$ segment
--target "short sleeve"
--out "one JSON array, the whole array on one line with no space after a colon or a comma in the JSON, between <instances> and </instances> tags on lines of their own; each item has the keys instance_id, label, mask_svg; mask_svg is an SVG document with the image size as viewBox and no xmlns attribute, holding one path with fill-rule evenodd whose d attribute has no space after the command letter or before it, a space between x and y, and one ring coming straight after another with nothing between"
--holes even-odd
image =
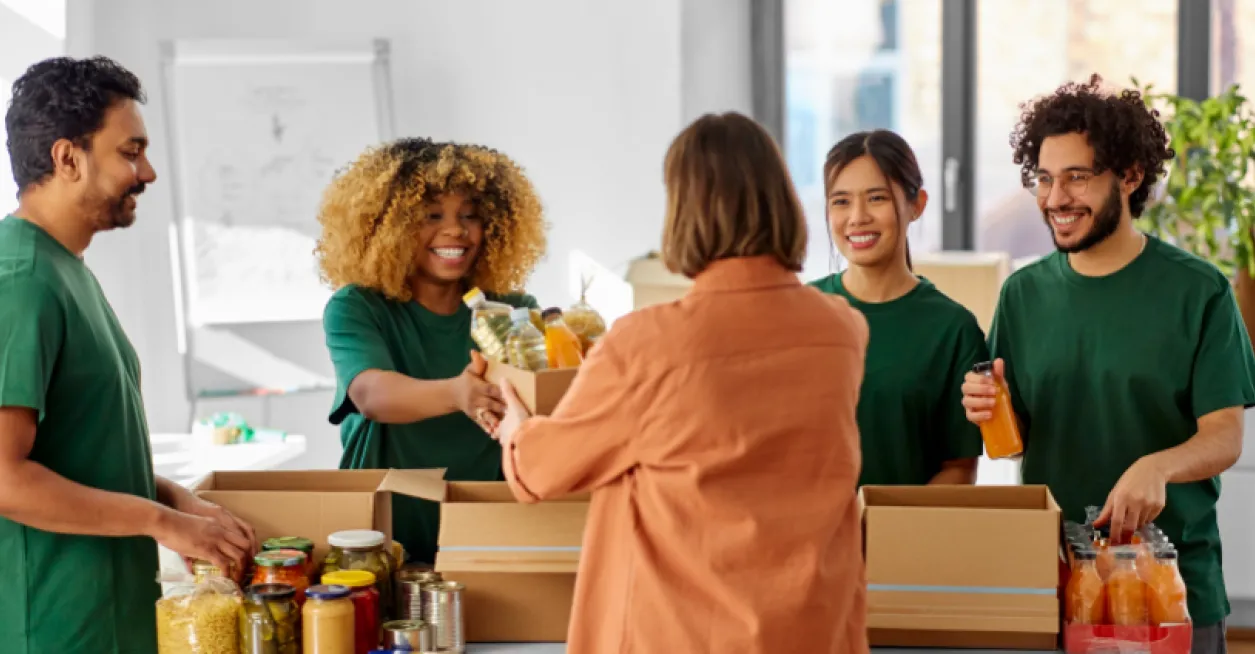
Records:
<instances>
[{"instance_id":1,"label":"short sleeve","mask_svg":"<svg viewBox=\"0 0 1255 654\"><path fill-rule=\"evenodd\" d=\"M1191 380L1193 412L1195 419L1224 408L1255 406L1255 359L1248 334L1242 321L1232 289L1226 284L1205 304L1200 337L1196 352Z\"/></svg>"},{"instance_id":2,"label":"short sleeve","mask_svg":"<svg viewBox=\"0 0 1255 654\"><path fill-rule=\"evenodd\" d=\"M63 311L57 298L45 284L29 276L0 277L0 407L24 407L36 410L42 422L46 408L46 400L54 368L61 348L64 332Z\"/></svg>"},{"instance_id":3,"label":"short sleeve","mask_svg":"<svg viewBox=\"0 0 1255 654\"><path fill-rule=\"evenodd\" d=\"M358 411L348 394L349 386L358 375L367 370L395 370L395 365L367 296L356 288L348 288L336 293L324 308L323 321L326 343L335 372L337 391L329 419L332 424L340 424L346 417Z\"/></svg>"},{"instance_id":4,"label":"short sleeve","mask_svg":"<svg viewBox=\"0 0 1255 654\"><path fill-rule=\"evenodd\" d=\"M1016 339L1014 331L1014 317L1018 308L1013 288L1014 276L1006 281L1001 289L999 299L991 325L987 343L990 359L1003 358L1007 376L1007 382L1012 400L1013 410L1026 428L1031 422L1031 417L1019 391L1021 378L1016 378L1019 372L1011 345Z\"/></svg>"},{"instance_id":5,"label":"short sleeve","mask_svg":"<svg viewBox=\"0 0 1255 654\"><path fill-rule=\"evenodd\" d=\"M950 381L942 405L940 424L944 426L945 434L942 459L946 461L979 457L983 451L983 443L978 426L968 420L962 404L962 386L965 375L977 363L989 360L989 350L982 332L974 317L967 313L956 343L952 368L947 376Z\"/></svg>"}]
</instances>

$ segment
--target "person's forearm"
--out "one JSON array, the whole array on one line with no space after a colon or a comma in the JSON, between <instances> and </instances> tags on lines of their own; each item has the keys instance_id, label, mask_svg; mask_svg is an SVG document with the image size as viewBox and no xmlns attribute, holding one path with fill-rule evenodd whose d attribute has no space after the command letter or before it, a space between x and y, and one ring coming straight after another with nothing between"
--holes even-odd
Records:
<instances>
[{"instance_id":1,"label":"person's forearm","mask_svg":"<svg viewBox=\"0 0 1255 654\"><path fill-rule=\"evenodd\" d=\"M362 373L354 380L351 397L359 412L368 419L387 424L408 424L452 413L458 410L454 392L454 383L457 378L442 380L419 380L392 371L370 370Z\"/></svg>"},{"instance_id":2,"label":"person's forearm","mask_svg":"<svg viewBox=\"0 0 1255 654\"><path fill-rule=\"evenodd\" d=\"M977 459L964 459L945 462L941 470L929 481L929 485L970 485L975 483L977 466Z\"/></svg>"},{"instance_id":3,"label":"person's forearm","mask_svg":"<svg viewBox=\"0 0 1255 654\"><path fill-rule=\"evenodd\" d=\"M1162 473L1167 483L1188 483L1212 478L1221 474L1234 465L1241 456L1243 432L1240 412L1235 420L1219 420L1206 425L1200 422L1200 430L1183 444L1148 456Z\"/></svg>"},{"instance_id":4,"label":"person's forearm","mask_svg":"<svg viewBox=\"0 0 1255 654\"><path fill-rule=\"evenodd\" d=\"M160 476L155 476L154 479L156 487L157 501L166 507L175 508L179 505L179 499L181 495L190 494L190 491L177 483Z\"/></svg>"},{"instance_id":5,"label":"person's forearm","mask_svg":"<svg viewBox=\"0 0 1255 654\"><path fill-rule=\"evenodd\" d=\"M116 537L153 535L167 508L141 497L96 489L73 482L57 474L40 464L26 460L0 471L0 515L15 522L44 531L56 533Z\"/></svg>"}]
</instances>

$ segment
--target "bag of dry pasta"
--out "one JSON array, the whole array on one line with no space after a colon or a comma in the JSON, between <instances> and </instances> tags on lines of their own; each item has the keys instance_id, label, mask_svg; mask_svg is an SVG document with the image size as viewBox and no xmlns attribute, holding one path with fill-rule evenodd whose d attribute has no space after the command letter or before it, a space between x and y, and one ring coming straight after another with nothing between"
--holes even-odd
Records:
<instances>
[{"instance_id":1,"label":"bag of dry pasta","mask_svg":"<svg viewBox=\"0 0 1255 654\"><path fill-rule=\"evenodd\" d=\"M224 578L210 577L197 584L179 584L172 587L156 604L158 654L239 654L239 619L242 606L242 595L234 582Z\"/></svg>"}]
</instances>

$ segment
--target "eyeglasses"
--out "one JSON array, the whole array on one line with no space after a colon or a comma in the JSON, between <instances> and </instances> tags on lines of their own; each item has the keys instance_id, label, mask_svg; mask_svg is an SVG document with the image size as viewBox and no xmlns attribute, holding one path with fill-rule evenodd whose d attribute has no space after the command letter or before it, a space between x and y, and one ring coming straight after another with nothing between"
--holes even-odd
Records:
<instances>
[{"instance_id":1,"label":"eyeglasses","mask_svg":"<svg viewBox=\"0 0 1255 654\"><path fill-rule=\"evenodd\" d=\"M1096 174L1092 171L1068 171L1057 179L1048 173L1040 172L1028 180L1025 186L1026 190L1038 197L1045 197L1050 194L1056 183L1061 184L1065 193L1072 197L1078 197L1085 194L1091 181Z\"/></svg>"}]
</instances>

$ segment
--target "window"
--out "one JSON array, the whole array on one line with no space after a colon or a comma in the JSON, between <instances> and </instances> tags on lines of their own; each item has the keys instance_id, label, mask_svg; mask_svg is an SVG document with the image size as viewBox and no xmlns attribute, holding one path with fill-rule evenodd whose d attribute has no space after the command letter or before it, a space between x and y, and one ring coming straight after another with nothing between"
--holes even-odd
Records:
<instances>
[{"instance_id":1,"label":"window","mask_svg":"<svg viewBox=\"0 0 1255 654\"><path fill-rule=\"evenodd\" d=\"M1211 67L1211 87L1213 93L1220 93L1233 84L1238 84L1245 95L1250 99L1255 91L1255 0L1212 0L1212 23L1211 32L1213 44Z\"/></svg>"},{"instance_id":2,"label":"window","mask_svg":"<svg viewBox=\"0 0 1255 654\"><path fill-rule=\"evenodd\" d=\"M828 234L821 169L827 152L840 138L854 132L878 128L892 129L902 135L914 147L927 187L934 190L936 200L908 232L913 251L932 251L941 248L940 202L941 166L940 112L941 44L941 0L785 0L786 94L786 152L790 168L806 211L812 236L804 278L815 279L839 268Z\"/></svg>"},{"instance_id":3,"label":"window","mask_svg":"<svg viewBox=\"0 0 1255 654\"><path fill-rule=\"evenodd\" d=\"M1176 89L1177 0L999 0L978 2L976 157L975 175L976 245L979 250L1008 252L1017 259L1040 256L1053 250L1053 242L1032 196L1021 188L1018 168L1014 165L1008 139L1020 115L1019 104L1051 91L1065 81L1084 81L1093 73L1099 73L1110 85L1129 86L1131 76L1168 92Z\"/></svg>"}]
</instances>

